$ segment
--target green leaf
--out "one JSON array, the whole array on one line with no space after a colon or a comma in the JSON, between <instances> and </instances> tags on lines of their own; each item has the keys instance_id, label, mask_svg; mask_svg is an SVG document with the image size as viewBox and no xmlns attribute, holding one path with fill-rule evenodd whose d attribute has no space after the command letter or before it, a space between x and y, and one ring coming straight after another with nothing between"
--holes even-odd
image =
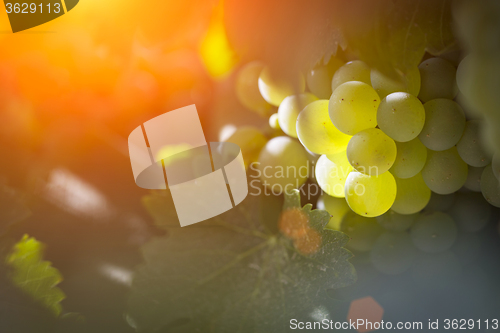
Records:
<instances>
[{"instance_id":1,"label":"green leaf","mask_svg":"<svg viewBox=\"0 0 500 333\"><path fill-rule=\"evenodd\" d=\"M22 240L15 244L12 253L7 256L7 263L11 268L11 279L13 283L27 294L50 310L55 316L59 316L62 310L60 303L65 297L65 294L56 285L62 281L62 277L60 273L56 268L52 267L50 262L43 260L43 244L39 242L35 239L25 235Z\"/></svg>"},{"instance_id":2,"label":"green leaf","mask_svg":"<svg viewBox=\"0 0 500 333\"><path fill-rule=\"evenodd\" d=\"M182 228L169 228L169 237L156 238L142 247L145 263L136 270L129 300L128 322L140 332L178 331L193 332L280 332L288 330L290 319L306 317L320 310L328 316L328 306L332 301L325 292L329 289L343 287L354 282L356 278L355 270L348 260L353 255L343 248L349 238L341 232L324 229L330 217L326 211L312 210L310 204L301 208L299 192L295 191L285 197L284 210L297 209L307 216L309 228L316 230L321 237L321 245L315 253L306 255L297 250L291 240L279 233L273 233L266 218L261 218L261 205L272 198L250 196L241 204L217 219ZM275 226L279 222L274 213L272 217Z\"/></svg>"}]
</instances>

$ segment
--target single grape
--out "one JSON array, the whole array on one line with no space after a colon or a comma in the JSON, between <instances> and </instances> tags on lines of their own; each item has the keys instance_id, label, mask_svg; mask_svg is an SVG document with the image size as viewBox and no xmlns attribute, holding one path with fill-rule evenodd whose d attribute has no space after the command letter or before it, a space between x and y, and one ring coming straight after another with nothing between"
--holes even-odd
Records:
<instances>
[{"instance_id":1,"label":"single grape","mask_svg":"<svg viewBox=\"0 0 500 333\"><path fill-rule=\"evenodd\" d=\"M366 217L374 217L379 216L388 211L394 202L397 190L395 179L390 172L386 172L377 176L369 176L353 170L348 176L345 185L345 194L346 200L350 208L359 215Z\"/></svg>"},{"instance_id":2,"label":"single grape","mask_svg":"<svg viewBox=\"0 0 500 333\"><path fill-rule=\"evenodd\" d=\"M491 165L486 167L483 171L480 182L481 191L483 195L487 202L496 207L500 207L500 183L494 175Z\"/></svg>"},{"instance_id":3,"label":"single grape","mask_svg":"<svg viewBox=\"0 0 500 333\"><path fill-rule=\"evenodd\" d=\"M252 163L257 161L260 152L267 142L267 139L261 131L256 128L247 126L236 129L227 139L223 140L225 141L237 144L241 149L244 161L247 167Z\"/></svg>"},{"instance_id":4,"label":"single grape","mask_svg":"<svg viewBox=\"0 0 500 333\"><path fill-rule=\"evenodd\" d=\"M419 214L400 214L396 212L391 209L383 215L376 217L377 221L381 226L390 231L403 231L409 229L416 219Z\"/></svg>"},{"instance_id":5,"label":"single grape","mask_svg":"<svg viewBox=\"0 0 500 333\"><path fill-rule=\"evenodd\" d=\"M318 209L322 209L327 211L331 216L326 228L334 230L341 230L341 223L343 218L347 212L351 211L344 198L337 198L329 195L325 193L323 193L318 200L316 205Z\"/></svg>"},{"instance_id":6,"label":"single grape","mask_svg":"<svg viewBox=\"0 0 500 333\"><path fill-rule=\"evenodd\" d=\"M425 123L423 128L418 137L425 146L430 149L436 151L440 151L448 149L457 144L463 133L465 126L465 116L461 107L454 101L440 98L432 100L424 104L425 114Z\"/></svg>"},{"instance_id":7,"label":"single grape","mask_svg":"<svg viewBox=\"0 0 500 333\"><path fill-rule=\"evenodd\" d=\"M467 94L467 92L471 90L470 85L474 82L470 79L469 74L473 66L474 58L468 55L468 56L464 57L458 66L456 73L456 79L457 85L459 89L463 94Z\"/></svg>"},{"instance_id":8,"label":"single grape","mask_svg":"<svg viewBox=\"0 0 500 333\"><path fill-rule=\"evenodd\" d=\"M258 81L259 90L263 98L270 104L278 107L282 101L288 96L304 92L305 88L305 81L303 76L300 72L288 73L279 75L271 71L267 66L261 72Z\"/></svg>"},{"instance_id":9,"label":"single grape","mask_svg":"<svg viewBox=\"0 0 500 333\"><path fill-rule=\"evenodd\" d=\"M286 187L298 188L308 179L309 171L309 163L307 154L303 147L295 140L285 136L280 136L269 140L259 155L257 169L259 175L264 185L270 187L275 192L284 193L288 188Z\"/></svg>"},{"instance_id":10,"label":"single grape","mask_svg":"<svg viewBox=\"0 0 500 333\"><path fill-rule=\"evenodd\" d=\"M317 154L333 154L345 150L348 143L351 137L339 131L333 124L329 117L328 108L329 100L319 100L311 103L304 108L300 113L297 119L296 129L299 140L308 150Z\"/></svg>"},{"instance_id":11,"label":"single grape","mask_svg":"<svg viewBox=\"0 0 500 333\"><path fill-rule=\"evenodd\" d=\"M451 216L453 217L460 229L466 232L477 232L483 229L488 223L492 213L491 207L484 199L481 194L468 192L470 193L458 193L456 200L450 211Z\"/></svg>"},{"instance_id":12,"label":"single grape","mask_svg":"<svg viewBox=\"0 0 500 333\"><path fill-rule=\"evenodd\" d=\"M382 100L378 108L377 117L377 122L380 129L389 136L396 141L403 142L407 142L416 138L421 132L425 122L425 111L421 102L411 94L403 92L397 92L388 95Z\"/></svg>"},{"instance_id":13,"label":"single grape","mask_svg":"<svg viewBox=\"0 0 500 333\"><path fill-rule=\"evenodd\" d=\"M310 93L303 93L298 95L292 95L285 98L280 105L278 109L278 119L280 128L288 135L292 137L297 138L297 134L296 129L297 118L300 112L309 104L313 102L318 100L318 98Z\"/></svg>"},{"instance_id":14,"label":"single grape","mask_svg":"<svg viewBox=\"0 0 500 333\"><path fill-rule=\"evenodd\" d=\"M257 61L253 61L241 68L237 76L235 88L236 88L236 94L241 104L247 108L258 113L262 116L267 116L272 108L272 106L264 100L259 90L258 82L260 74L264 67L264 65Z\"/></svg>"},{"instance_id":15,"label":"single grape","mask_svg":"<svg viewBox=\"0 0 500 333\"><path fill-rule=\"evenodd\" d=\"M473 167L469 166L468 169L468 175L466 181L464 185L465 188L475 192L481 192L480 180L484 169L484 167L480 168Z\"/></svg>"},{"instance_id":16,"label":"single grape","mask_svg":"<svg viewBox=\"0 0 500 333\"><path fill-rule=\"evenodd\" d=\"M322 155L318 160L316 164L315 171L316 180L321 189L329 195L339 198L345 197L344 190L346 179L349 174L352 170L352 166L348 162L344 152L339 153L345 157L343 159L339 158L336 162L332 162L326 155Z\"/></svg>"},{"instance_id":17,"label":"single grape","mask_svg":"<svg viewBox=\"0 0 500 333\"><path fill-rule=\"evenodd\" d=\"M327 65L318 66L314 68L308 73L306 78L307 86L312 93L321 99L329 99L332 93L331 86L332 79L334 74L340 67L344 65L342 61L334 57L332 57Z\"/></svg>"},{"instance_id":18,"label":"single grape","mask_svg":"<svg viewBox=\"0 0 500 333\"><path fill-rule=\"evenodd\" d=\"M278 130L280 129L279 121L278 117L278 113L273 113L269 118L269 124L271 128Z\"/></svg>"},{"instance_id":19,"label":"single grape","mask_svg":"<svg viewBox=\"0 0 500 333\"><path fill-rule=\"evenodd\" d=\"M415 176L410 178L404 179L395 178L397 187L397 193L395 201L391 208L394 211L401 214L413 214L421 211L429 202L431 195L431 190L426 185L420 173Z\"/></svg>"},{"instance_id":20,"label":"single grape","mask_svg":"<svg viewBox=\"0 0 500 333\"><path fill-rule=\"evenodd\" d=\"M403 273L411 268L418 252L411 239L410 235L406 232L400 232L386 231L376 241L370 254L371 262L377 270L385 274L391 275L395 275Z\"/></svg>"},{"instance_id":21,"label":"single grape","mask_svg":"<svg viewBox=\"0 0 500 333\"><path fill-rule=\"evenodd\" d=\"M365 83L357 81L351 81L340 85L331 95L329 107L329 113L331 120L336 127L345 134L352 135L369 128L373 128L377 126L377 110L380 103L380 99L378 95L372 87Z\"/></svg>"},{"instance_id":22,"label":"single grape","mask_svg":"<svg viewBox=\"0 0 500 333\"><path fill-rule=\"evenodd\" d=\"M418 94L419 99L425 102L438 98L454 99L458 92L456 80L456 70L454 66L446 60L439 58L430 58L421 63L418 67L420 72L421 84L419 95Z\"/></svg>"},{"instance_id":23,"label":"single grape","mask_svg":"<svg viewBox=\"0 0 500 333\"><path fill-rule=\"evenodd\" d=\"M460 156L468 165L475 167L483 167L491 163L491 155L485 150L485 145L482 141L481 133L482 126L482 122L479 120L470 120L466 122L465 129L462 136L457 145L457 149Z\"/></svg>"},{"instance_id":24,"label":"single grape","mask_svg":"<svg viewBox=\"0 0 500 333\"><path fill-rule=\"evenodd\" d=\"M376 91L379 95L381 99L392 93L397 92L405 92L409 93L414 96L418 96L420 89L420 73L418 67L415 66L408 70L406 74L401 73L397 73L397 77L395 78L384 75L383 73L375 69L372 69L370 74L371 84Z\"/></svg>"},{"instance_id":25,"label":"single grape","mask_svg":"<svg viewBox=\"0 0 500 333\"><path fill-rule=\"evenodd\" d=\"M371 250L375 242L379 236L384 230L378 224L374 218L369 218L358 215L350 211L345 214L341 224L341 231L345 233L349 236L350 240L345 246L348 249L361 252L365 252Z\"/></svg>"},{"instance_id":26,"label":"single grape","mask_svg":"<svg viewBox=\"0 0 500 333\"><path fill-rule=\"evenodd\" d=\"M440 212L421 213L421 214L413 225L410 232L413 242L417 248L424 252L431 253L437 253L445 251L451 248L457 237L458 230L456 225L452 218L447 214Z\"/></svg>"},{"instance_id":27,"label":"single grape","mask_svg":"<svg viewBox=\"0 0 500 333\"><path fill-rule=\"evenodd\" d=\"M453 147L447 150L436 152L429 149L426 163L421 173L426 185L434 192L441 194L449 194L455 192L463 186L467 178L468 170L467 163L463 162L458 153L456 147Z\"/></svg>"},{"instance_id":28,"label":"single grape","mask_svg":"<svg viewBox=\"0 0 500 333\"><path fill-rule=\"evenodd\" d=\"M421 142L418 138L412 140L407 142L396 142L397 152L396 158L394 163L389 171L396 177L401 178L409 178L414 176L420 172L423 168L425 164L427 157L427 149Z\"/></svg>"},{"instance_id":29,"label":"single grape","mask_svg":"<svg viewBox=\"0 0 500 333\"><path fill-rule=\"evenodd\" d=\"M500 153L496 153L493 155L491 167L492 165L492 170L495 176L499 181L500 179Z\"/></svg>"},{"instance_id":30,"label":"single grape","mask_svg":"<svg viewBox=\"0 0 500 333\"><path fill-rule=\"evenodd\" d=\"M438 194L434 192L431 193L431 198L429 202L425 208L426 211L443 211L443 212L448 210L451 208L455 201L455 193L453 193L445 195Z\"/></svg>"},{"instance_id":31,"label":"single grape","mask_svg":"<svg viewBox=\"0 0 500 333\"><path fill-rule=\"evenodd\" d=\"M349 62L345 64L337 70L333 76L331 84L331 89L333 93L338 87L344 83L351 81L359 81L371 85L370 73L370 69L368 65L362 61L358 60L354 60Z\"/></svg>"},{"instance_id":32,"label":"single grape","mask_svg":"<svg viewBox=\"0 0 500 333\"><path fill-rule=\"evenodd\" d=\"M352 137L347 146L347 159L356 170L367 175L377 175L382 174L390 169L396 159L397 151L396 144L392 139L379 129L375 128L371 128L359 132Z\"/></svg>"}]
</instances>

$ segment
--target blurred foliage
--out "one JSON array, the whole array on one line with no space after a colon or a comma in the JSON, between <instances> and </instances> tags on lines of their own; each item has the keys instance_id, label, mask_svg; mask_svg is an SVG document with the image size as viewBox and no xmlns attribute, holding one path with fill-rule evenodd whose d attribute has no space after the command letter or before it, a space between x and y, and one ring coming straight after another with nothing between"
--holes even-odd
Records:
<instances>
[{"instance_id":1,"label":"blurred foliage","mask_svg":"<svg viewBox=\"0 0 500 333\"><path fill-rule=\"evenodd\" d=\"M65 297L63 291L55 286L61 282L62 277L59 271L50 265L51 263L42 259L43 253L43 244L32 238L26 235L17 243L16 243L11 254L7 256L7 264L12 268L11 277L13 283L22 290L49 309L55 316L60 316L62 309L60 303Z\"/></svg>"},{"instance_id":2,"label":"blurred foliage","mask_svg":"<svg viewBox=\"0 0 500 333\"><path fill-rule=\"evenodd\" d=\"M353 267L348 261L352 254L343 248L348 239L343 233L325 229L330 217L326 211L312 210L310 204L301 208L299 192L295 191L285 197L284 210L297 209L307 216L309 227L321 235L321 246L312 254L305 254L283 235L270 232L266 227L266 223L277 224L277 215L267 217L273 221L257 218L259 209L257 205L269 198L250 197L234 209L216 218L184 228L168 228L169 237L156 238L143 247L145 263L137 269L130 296L128 322L142 332L154 332L172 329L187 332L231 332L266 331L281 332L287 330L289 318L302 318L330 301L326 293L327 289L343 287L354 282L356 274Z\"/></svg>"}]
</instances>

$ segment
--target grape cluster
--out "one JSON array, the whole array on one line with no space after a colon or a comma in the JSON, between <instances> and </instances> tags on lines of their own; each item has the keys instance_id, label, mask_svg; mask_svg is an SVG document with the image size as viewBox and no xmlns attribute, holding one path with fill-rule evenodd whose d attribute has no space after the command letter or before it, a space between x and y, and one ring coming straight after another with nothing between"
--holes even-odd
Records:
<instances>
[{"instance_id":1,"label":"grape cluster","mask_svg":"<svg viewBox=\"0 0 500 333\"><path fill-rule=\"evenodd\" d=\"M490 204L500 207L500 157L492 155L483 143L482 120L469 115L459 103L455 65L443 58L429 57L418 66L404 72L396 71L392 77L371 68L361 60L353 60L345 63L334 57L325 65L318 66L304 75L298 72L277 75L264 65L254 62L246 65L240 72L237 82L238 95L244 106L268 117L275 134L262 148L258 157L252 156L252 162L259 162L259 168L280 168L294 169L306 167L325 195L345 200L345 205L338 204L343 214L351 211L365 218L378 217L391 212L404 216L419 213L428 205L432 195L448 195L463 189L481 193ZM270 172L264 175L261 171L261 178L265 178L267 184L300 187L308 180L303 174L281 174ZM243 77L251 71L251 82ZM311 155L315 157L311 166Z\"/></svg>"}]
</instances>

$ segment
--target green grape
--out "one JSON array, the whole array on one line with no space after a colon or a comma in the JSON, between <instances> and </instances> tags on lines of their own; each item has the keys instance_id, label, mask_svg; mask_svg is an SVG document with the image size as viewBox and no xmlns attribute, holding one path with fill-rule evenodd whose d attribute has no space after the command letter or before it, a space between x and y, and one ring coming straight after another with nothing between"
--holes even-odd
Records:
<instances>
[{"instance_id":1,"label":"green grape","mask_svg":"<svg viewBox=\"0 0 500 333\"><path fill-rule=\"evenodd\" d=\"M297 138L296 124L299 113L309 104L313 102L318 100L318 98L310 93L305 93L297 95L292 95L285 98L280 105L278 109L278 114L279 124L282 130L288 135L292 137Z\"/></svg>"},{"instance_id":2,"label":"green grape","mask_svg":"<svg viewBox=\"0 0 500 333\"><path fill-rule=\"evenodd\" d=\"M427 157L427 149L421 142L418 138L412 140L407 142L396 142L397 152L396 158L394 163L390 170L391 173L396 177L405 179L412 177L419 173L423 168L425 164Z\"/></svg>"},{"instance_id":3,"label":"green grape","mask_svg":"<svg viewBox=\"0 0 500 333\"><path fill-rule=\"evenodd\" d=\"M434 192L431 193L431 198L428 204L425 208L426 211L446 211L451 208L455 201L455 193L453 193L445 195L438 194Z\"/></svg>"},{"instance_id":4,"label":"green grape","mask_svg":"<svg viewBox=\"0 0 500 333\"><path fill-rule=\"evenodd\" d=\"M335 197L341 198L345 197L344 188L347 177L352 170L352 166L348 162L344 152L339 153L344 156L344 159L339 158L336 162L332 162L326 155L322 155L318 160L316 164L315 171L316 180L321 189L328 194Z\"/></svg>"},{"instance_id":5,"label":"green grape","mask_svg":"<svg viewBox=\"0 0 500 333\"><path fill-rule=\"evenodd\" d=\"M495 176L499 181L500 179L500 153L495 153L493 156L492 160L492 164L491 164L493 172Z\"/></svg>"},{"instance_id":6,"label":"green grape","mask_svg":"<svg viewBox=\"0 0 500 333\"><path fill-rule=\"evenodd\" d=\"M421 102L411 94L403 92L397 92L388 95L382 100L378 108L377 117L377 122L380 129L389 136L396 141L403 142L407 142L416 138L421 132L425 122L425 111Z\"/></svg>"},{"instance_id":7,"label":"green grape","mask_svg":"<svg viewBox=\"0 0 500 333\"><path fill-rule=\"evenodd\" d=\"M309 163L307 153L301 145L295 140L285 136L280 136L269 140L259 155L257 169L260 177L264 185L270 187L273 191L282 193L289 189L286 187L299 188L308 179L309 171Z\"/></svg>"},{"instance_id":8,"label":"green grape","mask_svg":"<svg viewBox=\"0 0 500 333\"><path fill-rule=\"evenodd\" d=\"M461 107L454 101L440 98L432 100L424 104L425 114L425 124L419 136L419 138L424 145L428 148L435 151L440 151L448 149L457 144L463 133L465 126L465 116Z\"/></svg>"},{"instance_id":9,"label":"green grape","mask_svg":"<svg viewBox=\"0 0 500 333\"><path fill-rule=\"evenodd\" d=\"M456 70L454 66L446 60L439 58L430 58L421 63L419 66L421 81L421 85L419 95L418 94L419 99L425 102L438 98L454 99L458 92L456 80Z\"/></svg>"},{"instance_id":10,"label":"green grape","mask_svg":"<svg viewBox=\"0 0 500 333\"><path fill-rule=\"evenodd\" d=\"M278 113L273 113L269 118L269 124L271 128L279 130L280 128L279 119Z\"/></svg>"},{"instance_id":11,"label":"green grape","mask_svg":"<svg viewBox=\"0 0 500 333\"><path fill-rule=\"evenodd\" d=\"M296 129L299 140L307 149L316 154L333 154L345 150L348 143L351 137L339 131L333 124L329 117L328 108L329 100L318 100L307 105L300 113L297 119Z\"/></svg>"},{"instance_id":12,"label":"green grape","mask_svg":"<svg viewBox=\"0 0 500 333\"><path fill-rule=\"evenodd\" d=\"M429 202L431 195L431 190L426 185L420 173L415 176L410 178L404 179L395 178L397 186L397 193L395 201L391 208L394 211L401 214L412 214L420 212Z\"/></svg>"},{"instance_id":13,"label":"green grape","mask_svg":"<svg viewBox=\"0 0 500 333\"><path fill-rule=\"evenodd\" d=\"M237 97L242 105L251 110L256 112L262 116L267 116L272 108L272 106L264 100L259 90L258 82L260 74L264 67L263 64L257 61L253 61L245 65L239 72L237 76L235 88Z\"/></svg>"},{"instance_id":14,"label":"green grape","mask_svg":"<svg viewBox=\"0 0 500 333\"><path fill-rule=\"evenodd\" d=\"M486 167L483 171L480 182L481 191L483 195L487 202L496 207L500 207L500 182L495 176L492 169L491 165Z\"/></svg>"},{"instance_id":15,"label":"green grape","mask_svg":"<svg viewBox=\"0 0 500 333\"><path fill-rule=\"evenodd\" d=\"M341 231L345 233L349 236L350 240L345 246L348 249L361 252L365 252L371 250L376 240L383 231L383 228L379 226L374 218L369 218L358 215L350 211L345 214L341 224Z\"/></svg>"},{"instance_id":16,"label":"green grape","mask_svg":"<svg viewBox=\"0 0 500 333\"><path fill-rule=\"evenodd\" d=\"M458 153L456 147L453 147L447 150L436 152L429 149L426 163L421 173L426 184L432 191L441 194L449 194L457 191L464 185L467 178L468 170L467 163L463 162Z\"/></svg>"},{"instance_id":17,"label":"green grape","mask_svg":"<svg viewBox=\"0 0 500 333\"><path fill-rule=\"evenodd\" d=\"M382 99L386 96L392 93L397 92L405 92L409 93L414 96L418 96L420 89L420 73L418 67L414 66L406 74L398 73L396 79L385 75L376 69L372 69L370 74L371 84L376 91Z\"/></svg>"},{"instance_id":18,"label":"green grape","mask_svg":"<svg viewBox=\"0 0 500 333\"><path fill-rule=\"evenodd\" d=\"M371 261L374 267L379 271L385 274L391 275L395 275L403 273L411 268L418 252L412 242L410 235L406 232L401 232L385 231L377 240L374 245L370 254Z\"/></svg>"},{"instance_id":19,"label":"green grape","mask_svg":"<svg viewBox=\"0 0 500 333\"><path fill-rule=\"evenodd\" d=\"M491 206L485 201L481 194L468 192L470 193L458 193L456 200L450 211L451 216L453 217L460 229L466 232L477 232L483 229L487 224L492 214Z\"/></svg>"},{"instance_id":20,"label":"green grape","mask_svg":"<svg viewBox=\"0 0 500 333\"><path fill-rule=\"evenodd\" d=\"M341 223L343 219L347 212L351 211L344 198L337 198L329 195L325 193L323 193L318 200L316 205L318 209L322 209L327 211L331 216L326 228L334 230L341 230Z\"/></svg>"},{"instance_id":21,"label":"green grape","mask_svg":"<svg viewBox=\"0 0 500 333\"><path fill-rule=\"evenodd\" d=\"M368 65L362 61L358 60L354 60L349 62L345 64L337 70L333 76L331 84L331 88L333 93L341 85L347 82L352 81L357 81L365 83L369 85L371 84L370 75L370 69Z\"/></svg>"},{"instance_id":22,"label":"green grape","mask_svg":"<svg viewBox=\"0 0 500 333\"><path fill-rule=\"evenodd\" d=\"M437 253L449 250L456 240L458 231L455 223L449 215L442 212L431 212L427 213L421 213L421 214L411 228L410 234L413 242L417 248L424 252L431 253Z\"/></svg>"},{"instance_id":23,"label":"green grape","mask_svg":"<svg viewBox=\"0 0 500 333\"><path fill-rule=\"evenodd\" d=\"M468 169L468 175L466 181L464 185L465 188L475 192L481 192L480 182L482 173L483 173L484 167L480 168L473 167L469 166Z\"/></svg>"},{"instance_id":24,"label":"green grape","mask_svg":"<svg viewBox=\"0 0 500 333\"><path fill-rule=\"evenodd\" d=\"M395 179L390 172L386 172L377 176L369 176L356 171L352 171L347 178L345 186L345 194L346 200L350 208L359 215L366 217L374 217L379 216L388 211L394 202L397 190Z\"/></svg>"},{"instance_id":25,"label":"green grape","mask_svg":"<svg viewBox=\"0 0 500 333\"><path fill-rule=\"evenodd\" d=\"M460 156L468 165L475 167L483 167L491 163L491 156L486 150L483 142L482 141L481 133L482 124L480 120L470 120L466 122L465 129L462 136L457 145L457 149Z\"/></svg>"},{"instance_id":26,"label":"green grape","mask_svg":"<svg viewBox=\"0 0 500 333\"><path fill-rule=\"evenodd\" d=\"M270 104L278 107L284 99L288 96L301 93L305 91L305 80L302 74L298 72L290 73L279 75L274 73L267 67L265 67L260 74L258 81L259 90L263 98Z\"/></svg>"},{"instance_id":27,"label":"green grape","mask_svg":"<svg viewBox=\"0 0 500 333\"><path fill-rule=\"evenodd\" d=\"M350 140L347 147L347 159L356 170L367 175L378 175L388 171L393 164L396 158L397 150L395 142L383 132L379 129L375 128L371 128L357 133Z\"/></svg>"},{"instance_id":28,"label":"green grape","mask_svg":"<svg viewBox=\"0 0 500 333\"><path fill-rule=\"evenodd\" d=\"M261 131L254 127L249 126L245 126L237 129L227 138L222 141L225 141L237 144L240 147L246 167L257 160L260 152L265 145L266 145L267 139Z\"/></svg>"},{"instance_id":29,"label":"green grape","mask_svg":"<svg viewBox=\"0 0 500 333\"><path fill-rule=\"evenodd\" d=\"M332 79L334 74L340 67L344 65L342 61L336 58L332 57L328 64L323 66L319 66L314 68L308 73L306 78L307 86L312 93L317 96L321 99L329 99L332 93L331 86Z\"/></svg>"},{"instance_id":30,"label":"green grape","mask_svg":"<svg viewBox=\"0 0 500 333\"><path fill-rule=\"evenodd\" d=\"M466 95L466 93L472 90L470 86L473 82L470 78L469 74L473 69L474 61L473 57L468 55L469 56L464 57L458 66L456 73L456 79L457 85L460 91L461 92Z\"/></svg>"},{"instance_id":31,"label":"green grape","mask_svg":"<svg viewBox=\"0 0 500 333\"><path fill-rule=\"evenodd\" d=\"M383 227L388 230L393 231L403 231L409 229L414 222L418 214L401 214L397 213L391 209L383 215L376 217L378 223Z\"/></svg>"},{"instance_id":32,"label":"green grape","mask_svg":"<svg viewBox=\"0 0 500 333\"><path fill-rule=\"evenodd\" d=\"M374 89L366 83L355 81L351 81L340 85L331 95L329 107L329 112L331 120L336 127L342 132L349 135L353 135L361 131L369 128L373 128L377 126L377 109L380 103L380 99Z\"/></svg>"}]
</instances>

